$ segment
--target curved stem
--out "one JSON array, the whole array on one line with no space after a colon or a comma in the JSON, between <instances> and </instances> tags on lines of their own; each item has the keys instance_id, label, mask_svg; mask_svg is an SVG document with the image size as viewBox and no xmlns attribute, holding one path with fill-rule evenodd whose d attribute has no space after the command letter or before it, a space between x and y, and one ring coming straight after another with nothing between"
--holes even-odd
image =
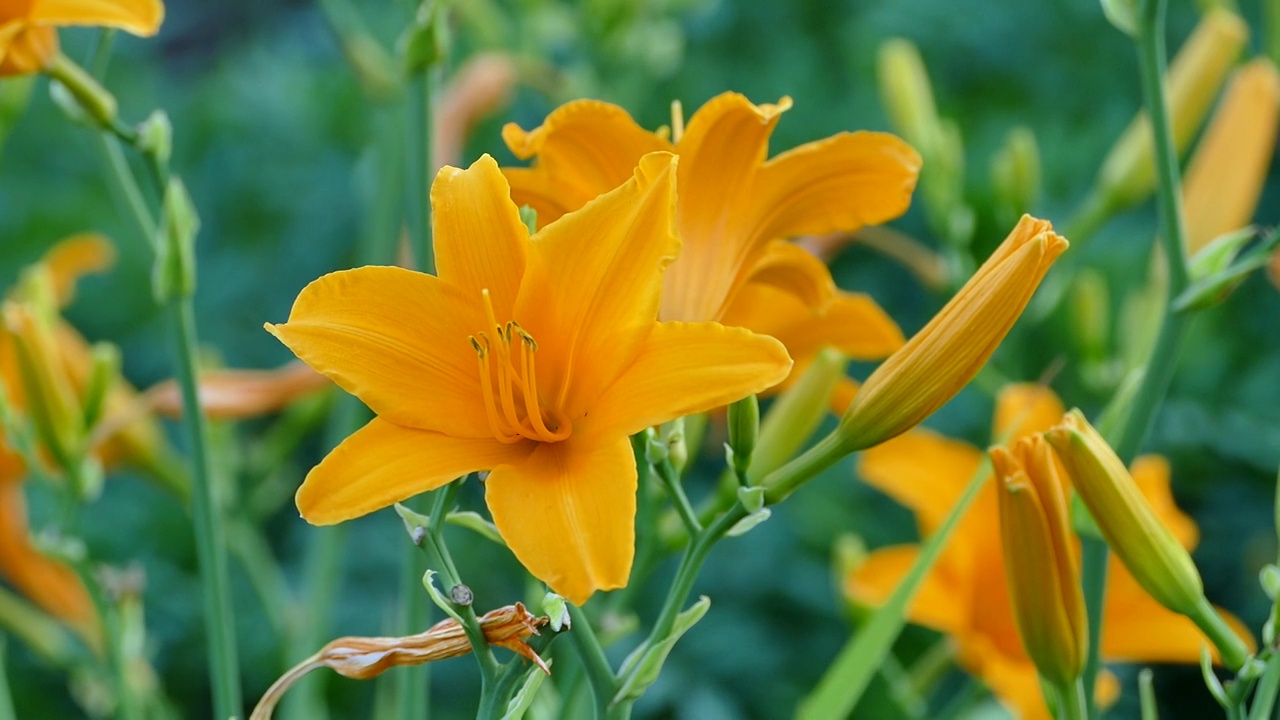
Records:
<instances>
[{"instance_id":1,"label":"curved stem","mask_svg":"<svg viewBox=\"0 0 1280 720\"><path fill-rule=\"evenodd\" d=\"M664 488L690 536L696 536L703 528L696 513L682 487L679 474L671 463L669 459L665 458L660 461L651 464L652 469L662 482Z\"/></svg>"},{"instance_id":2,"label":"curved stem","mask_svg":"<svg viewBox=\"0 0 1280 720\"><path fill-rule=\"evenodd\" d=\"M575 647L581 660L585 675L589 683L596 702L598 716L603 717L607 714L618 686L613 670L594 631L589 619L583 610L570 603L567 607L572 621L570 632Z\"/></svg>"}]
</instances>

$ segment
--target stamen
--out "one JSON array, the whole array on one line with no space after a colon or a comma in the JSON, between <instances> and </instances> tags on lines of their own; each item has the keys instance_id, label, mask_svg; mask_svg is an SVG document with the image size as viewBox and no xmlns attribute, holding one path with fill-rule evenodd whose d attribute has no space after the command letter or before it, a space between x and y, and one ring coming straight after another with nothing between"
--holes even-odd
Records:
<instances>
[{"instance_id":1,"label":"stamen","mask_svg":"<svg viewBox=\"0 0 1280 720\"><path fill-rule=\"evenodd\" d=\"M679 143L683 135L684 129L684 121L681 102L677 99L672 101L671 109L672 117L672 142Z\"/></svg>"},{"instance_id":2,"label":"stamen","mask_svg":"<svg viewBox=\"0 0 1280 720\"><path fill-rule=\"evenodd\" d=\"M551 442L568 439L572 428L558 418L557 431L549 430L543 420L537 397L536 382L536 369L534 361L534 354L537 348L536 343L530 335L521 330L519 330L522 341L522 369L527 385L525 395L526 412L529 420L538 434L540 440Z\"/></svg>"},{"instance_id":3,"label":"stamen","mask_svg":"<svg viewBox=\"0 0 1280 720\"><path fill-rule=\"evenodd\" d=\"M493 397L491 368L489 360L488 339L482 332L480 338L483 344L474 336L468 337L478 354L481 387L486 413L486 418L492 434L500 443L511 444L523 439L518 435L509 434L503 430L496 412L496 404Z\"/></svg>"}]
</instances>

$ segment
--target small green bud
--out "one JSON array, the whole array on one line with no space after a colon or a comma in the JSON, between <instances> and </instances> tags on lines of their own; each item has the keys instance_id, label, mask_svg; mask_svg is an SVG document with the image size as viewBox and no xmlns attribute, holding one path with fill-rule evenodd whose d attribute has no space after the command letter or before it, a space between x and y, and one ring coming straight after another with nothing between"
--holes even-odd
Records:
<instances>
[{"instance_id":1,"label":"small green bud","mask_svg":"<svg viewBox=\"0 0 1280 720\"><path fill-rule=\"evenodd\" d=\"M161 110L155 110L138 128L138 139L136 144L139 151L153 158L161 165L167 165L171 157L173 128L171 121L165 112Z\"/></svg>"},{"instance_id":2,"label":"small green bud","mask_svg":"<svg viewBox=\"0 0 1280 720\"><path fill-rule=\"evenodd\" d=\"M1000 209L1010 223L1031 210L1039 196L1041 177L1040 157L1034 132L1029 127L1019 126L1012 129L1005 138L1004 144L991 161L992 186Z\"/></svg>"},{"instance_id":3,"label":"small green bud","mask_svg":"<svg viewBox=\"0 0 1280 720\"><path fill-rule=\"evenodd\" d=\"M791 460L827 415L829 400L837 382L844 372L845 358L833 348L825 348L819 352L797 382L777 397L763 419L752 460L749 476L754 483Z\"/></svg>"},{"instance_id":4,"label":"small green bud","mask_svg":"<svg viewBox=\"0 0 1280 720\"><path fill-rule=\"evenodd\" d=\"M542 602L543 614L549 618L549 625L554 632L571 629L571 618L566 599L554 593L548 592Z\"/></svg>"},{"instance_id":5,"label":"small green bud","mask_svg":"<svg viewBox=\"0 0 1280 720\"><path fill-rule=\"evenodd\" d=\"M526 226L530 235L537 233L537 212L532 206L524 205L519 208L519 215L521 220Z\"/></svg>"},{"instance_id":6,"label":"small green bud","mask_svg":"<svg viewBox=\"0 0 1280 720\"><path fill-rule=\"evenodd\" d=\"M84 398L83 415L85 428L91 431L101 420L107 398L120 373L121 358L119 350L112 343L95 343L90 352L91 368Z\"/></svg>"},{"instance_id":7,"label":"small green bud","mask_svg":"<svg viewBox=\"0 0 1280 720\"><path fill-rule=\"evenodd\" d=\"M163 205L164 209L156 251L152 277L153 291L157 300L162 303L176 297L189 297L195 293L195 268L194 245L199 226L199 219L189 195L180 179L172 177L166 191Z\"/></svg>"},{"instance_id":8,"label":"small green bud","mask_svg":"<svg viewBox=\"0 0 1280 720\"><path fill-rule=\"evenodd\" d=\"M765 498L765 490L763 487L755 486L753 487L742 487L738 488L737 495L739 501L748 513L755 513L764 508Z\"/></svg>"},{"instance_id":9,"label":"small green bud","mask_svg":"<svg viewBox=\"0 0 1280 720\"><path fill-rule=\"evenodd\" d=\"M659 435L666 447L669 460L677 473L682 473L688 462L688 449L685 430L685 419L681 417L663 424L659 430Z\"/></svg>"},{"instance_id":10,"label":"small green bud","mask_svg":"<svg viewBox=\"0 0 1280 720\"><path fill-rule=\"evenodd\" d=\"M1135 0L1101 0L1101 4L1104 14L1110 23L1125 34L1132 37L1138 34L1139 1Z\"/></svg>"},{"instance_id":11,"label":"small green bud","mask_svg":"<svg viewBox=\"0 0 1280 720\"><path fill-rule=\"evenodd\" d=\"M441 4L432 0L423 0L416 13L414 19L400 39L399 45L405 73L411 75L424 71L440 63L448 54L448 37Z\"/></svg>"},{"instance_id":12,"label":"small green bud","mask_svg":"<svg viewBox=\"0 0 1280 720\"><path fill-rule=\"evenodd\" d=\"M652 427L645 431L645 458L648 464L655 466L669 459L668 445L662 440Z\"/></svg>"},{"instance_id":13,"label":"small green bud","mask_svg":"<svg viewBox=\"0 0 1280 720\"><path fill-rule=\"evenodd\" d=\"M624 660L618 675L622 678L621 686L613 699L613 703L639 698L644 692L657 678L671 650L680 637L696 624L709 610L710 602L708 597L702 596L692 606L678 614L669 635L664 638L654 638L655 642L643 644Z\"/></svg>"},{"instance_id":14,"label":"small green bud","mask_svg":"<svg viewBox=\"0 0 1280 720\"><path fill-rule=\"evenodd\" d=\"M1070 314L1072 333L1077 345L1083 352L1084 357L1094 360L1105 358L1108 354L1110 331L1110 307L1109 290L1104 274L1090 268L1078 271L1070 288Z\"/></svg>"},{"instance_id":15,"label":"small green bud","mask_svg":"<svg viewBox=\"0 0 1280 720\"><path fill-rule=\"evenodd\" d=\"M729 461L735 472L741 478L745 478L759 437L760 427L760 415L758 399L755 395L751 395L730 405L728 409L728 439Z\"/></svg>"}]
</instances>

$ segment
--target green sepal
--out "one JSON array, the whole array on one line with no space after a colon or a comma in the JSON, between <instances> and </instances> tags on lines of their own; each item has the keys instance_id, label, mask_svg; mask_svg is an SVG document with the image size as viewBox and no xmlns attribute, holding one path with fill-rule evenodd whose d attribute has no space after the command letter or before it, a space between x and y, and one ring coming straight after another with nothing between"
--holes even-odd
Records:
<instances>
[{"instance_id":1,"label":"green sepal","mask_svg":"<svg viewBox=\"0 0 1280 720\"><path fill-rule=\"evenodd\" d=\"M767 508L763 508L747 516L738 521L735 525L726 532L726 537L736 537L745 534L771 517L771 509Z\"/></svg>"},{"instance_id":2,"label":"green sepal","mask_svg":"<svg viewBox=\"0 0 1280 720\"><path fill-rule=\"evenodd\" d=\"M1280 233L1274 232L1268 234L1255 246L1242 257L1237 259L1226 268L1195 281L1171 303L1171 310L1178 313L1208 308L1225 300L1247 277L1251 273L1265 266L1269 261L1271 252L1280 244Z\"/></svg>"},{"instance_id":3,"label":"green sepal","mask_svg":"<svg viewBox=\"0 0 1280 720\"><path fill-rule=\"evenodd\" d=\"M156 256L154 262L152 279L154 296L162 304L174 298L189 297L194 294L196 284L194 246L200 223L193 203L183 183L177 178L171 178L165 193L162 218L156 245Z\"/></svg>"},{"instance_id":4,"label":"green sepal","mask_svg":"<svg viewBox=\"0 0 1280 720\"><path fill-rule=\"evenodd\" d=\"M421 546L430 529L431 522L428 516L416 512L401 503L395 503L393 508L404 524L405 529L414 545Z\"/></svg>"},{"instance_id":5,"label":"green sepal","mask_svg":"<svg viewBox=\"0 0 1280 720\"><path fill-rule=\"evenodd\" d=\"M542 610L549 620L549 626L555 633L571 627L570 615L567 601L559 595L548 591L542 601Z\"/></svg>"}]
</instances>

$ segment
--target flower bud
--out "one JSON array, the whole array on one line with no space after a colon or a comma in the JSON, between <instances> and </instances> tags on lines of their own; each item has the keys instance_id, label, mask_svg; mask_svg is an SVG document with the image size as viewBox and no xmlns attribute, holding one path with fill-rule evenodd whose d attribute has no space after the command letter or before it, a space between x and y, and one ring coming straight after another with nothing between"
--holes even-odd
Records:
<instances>
[{"instance_id":1,"label":"flower bud","mask_svg":"<svg viewBox=\"0 0 1280 720\"><path fill-rule=\"evenodd\" d=\"M1000 527L1004 560L1015 621L1023 644L1042 676L1058 687L1070 687L1081 674L1087 657L1088 625L1061 480L1049 446L1040 436L1027 436L1008 449L999 445L988 450L998 479Z\"/></svg>"},{"instance_id":2,"label":"flower bud","mask_svg":"<svg viewBox=\"0 0 1280 720\"><path fill-rule=\"evenodd\" d=\"M1170 530L1161 522L1118 456L1078 410L1071 410L1061 424L1044 434L1066 469L1076 491L1090 512L1107 542L1141 586L1156 600L1171 610L1186 615L1196 614L1204 601L1202 580L1189 555Z\"/></svg>"},{"instance_id":3,"label":"flower bud","mask_svg":"<svg viewBox=\"0 0 1280 720\"><path fill-rule=\"evenodd\" d=\"M1053 232L1050 223L1025 215L1008 237L947 304L923 329L878 367L852 401L837 430L842 447L849 452L870 447L908 430L937 410L974 377L1012 327L1050 267L1068 246L1067 240Z\"/></svg>"},{"instance_id":4,"label":"flower bud","mask_svg":"<svg viewBox=\"0 0 1280 720\"><path fill-rule=\"evenodd\" d=\"M1180 152L1187 147L1208 111L1224 79L1247 40L1248 28L1238 16L1225 9L1218 8L1207 12L1169 66L1166 85L1175 145ZM1125 208L1147 198L1155 188L1155 166L1153 140L1149 117L1144 111L1134 119L1113 146L1099 172L1096 190L1113 210Z\"/></svg>"},{"instance_id":5,"label":"flower bud","mask_svg":"<svg viewBox=\"0 0 1280 720\"><path fill-rule=\"evenodd\" d=\"M4 330L15 352L26 410L35 428L38 439L60 468L66 469L75 466L83 449L84 429L81 410L69 380L62 371L63 365L50 329L40 316L38 310L27 303L6 302L3 309Z\"/></svg>"},{"instance_id":6,"label":"flower bud","mask_svg":"<svg viewBox=\"0 0 1280 720\"><path fill-rule=\"evenodd\" d=\"M923 151L937 145L938 116L927 71L916 46L905 38L890 38L881 43L878 52L877 68L881 97L893 129L913 146Z\"/></svg>"},{"instance_id":7,"label":"flower bud","mask_svg":"<svg viewBox=\"0 0 1280 720\"><path fill-rule=\"evenodd\" d=\"M1280 113L1280 76L1274 63L1267 58L1259 58L1240 68L1229 81L1222 101L1188 166L1183 187L1184 210L1187 226L1188 253L1193 256L1217 237L1248 225L1253 218L1274 150Z\"/></svg>"},{"instance_id":8,"label":"flower bud","mask_svg":"<svg viewBox=\"0 0 1280 720\"><path fill-rule=\"evenodd\" d=\"M1004 144L991 161L992 186L999 208L1004 215L1014 219L1031 210L1039 195L1041 176L1040 156L1034 132L1029 127L1019 126L1012 129L1006 137Z\"/></svg>"},{"instance_id":9,"label":"flower bud","mask_svg":"<svg viewBox=\"0 0 1280 720\"><path fill-rule=\"evenodd\" d=\"M727 449L730 462L736 474L745 479L759 435L760 425L759 401L755 395L750 395L730 405L728 409L728 438Z\"/></svg>"}]
</instances>

